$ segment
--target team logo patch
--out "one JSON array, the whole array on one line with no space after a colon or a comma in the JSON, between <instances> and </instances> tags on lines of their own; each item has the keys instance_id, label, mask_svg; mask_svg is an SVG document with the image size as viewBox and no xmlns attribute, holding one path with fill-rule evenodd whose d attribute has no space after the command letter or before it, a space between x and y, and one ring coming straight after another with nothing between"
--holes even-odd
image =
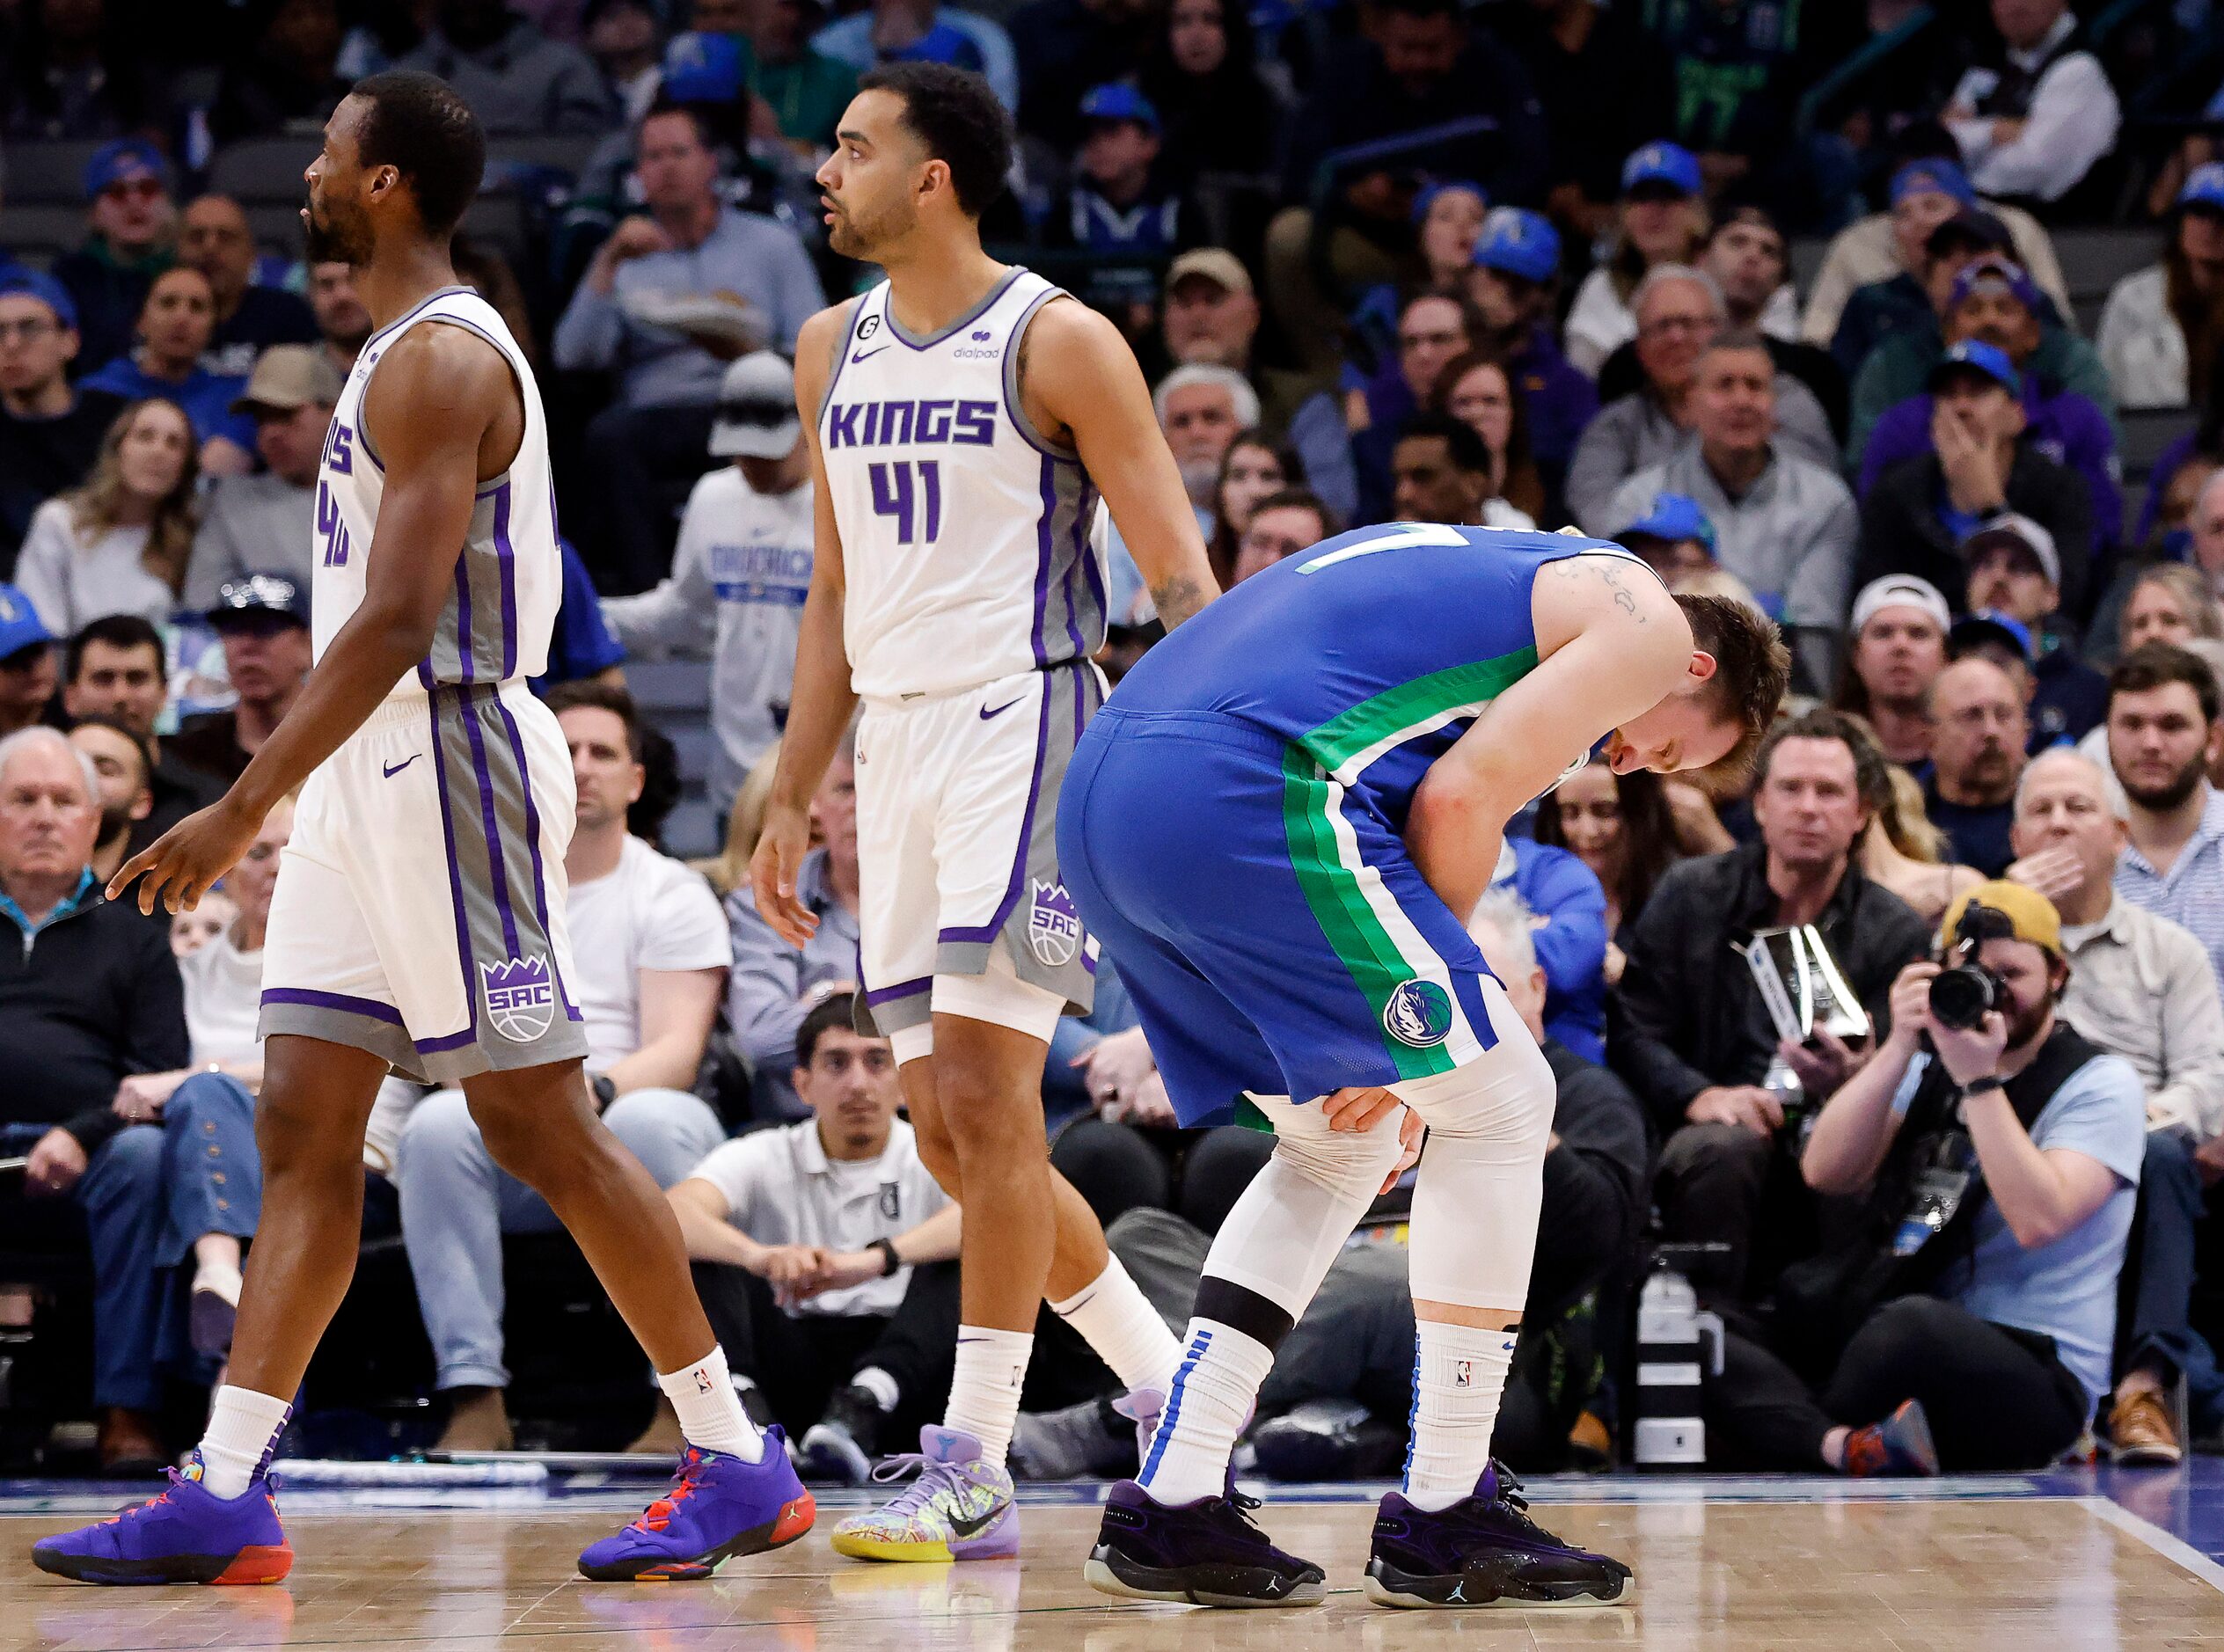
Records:
<instances>
[{"instance_id":1,"label":"team logo patch","mask_svg":"<svg viewBox=\"0 0 2224 1652\"><path fill-rule=\"evenodd\" d=\"M1084 935L1077 908L1062 883L1032 880L1033 897L1028 927L1028 942L1037 959L1048 967L1061 967L1072 961Z\"/></svg>"},{"instance_id":2,"label":"team logo patch","mask_svg":"<svg viewBox=\"0 0 2224 1652\"><path fill-rule=\"evenodd\" d=\"M498 966L479 965L483 994L490 1022L505 1038L516 1042L530 1042L548 1032L555 1015L554 979L545 957L537 953L529 958L511 958Z\"/></svg>"},{"instance_id":3,"label":"team logo patch","mask_svg":"<svg viewBox=\"0 0 2224 1652\"><path fill-rule=\"evenodd\" d=\"M1453 1018L1452 999L1445 988L1432 982L1416 979L1403 982L1392 992L1382 1011L1382 1024L1389 1035L1409 1047L1424 1049L1442 1043L1451 1032Z\"/></svg>"}]
</instances>

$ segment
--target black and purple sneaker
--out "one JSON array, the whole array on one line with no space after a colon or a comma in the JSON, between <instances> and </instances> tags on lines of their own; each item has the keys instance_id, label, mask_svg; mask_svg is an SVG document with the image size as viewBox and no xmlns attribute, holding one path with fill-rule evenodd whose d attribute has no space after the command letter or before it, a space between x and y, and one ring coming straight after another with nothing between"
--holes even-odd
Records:
<instances>
[{"instance_id":1,"label":"black and purple sneaker","mask_svg":"<svg viewBox=\"0 0 2224 1652\"><path fill-rule=\"evenodd\" d=\"M1407 1608L1509 1607L1528 1609L1628 1605L1635 1596L1631 1568L1612 1558L1576 1548L1541 1529L1529 1518L1518 1480L1494 1460L1480 1477L1474 1495L1441 1511L1421 1510L1395 1490L1384 1495L1373 1530L1372 1553L1365 1571L1365 1592L1376 1604Z\"/></svg>"},{"instance_id":2,"label":"black and purple sneaker","mask_svg":"<svg viewBox=\"0 0 2224 1652\"><path fill-rule=\"evenodd\" d=\"M1320 1568L1277 1549L1248 1517L1259 1501L1239 1494L1171 1505L1160 1503L1132 1480L1122 1480L1108 1493L1100 1537L1084 1567L1084 1579L1101 1592L1128 1598L1223 1607L1273 1607L1315 1604L1323 1600L1325 1575Z\"/></svg>"}]
</instances>

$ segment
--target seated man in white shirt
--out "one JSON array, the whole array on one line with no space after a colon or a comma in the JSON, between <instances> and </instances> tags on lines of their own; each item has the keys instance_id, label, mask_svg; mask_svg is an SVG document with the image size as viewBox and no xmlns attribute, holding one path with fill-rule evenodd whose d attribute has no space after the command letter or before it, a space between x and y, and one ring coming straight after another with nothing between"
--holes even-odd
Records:
<instances>
[{"instance_id":1,"label":"seated man in white shirt","mask_svg":"<svg viewBox=\"0 0 2224 1652\"><path fill-rule=\"evenodd\" d=\"M807 1014L797 1036L794 1084L814 1116L785 1127L753 1132L720 1145L668 1194L696 1268L698 1286L750 1409L802 1435L797 1467L808 1476L863 1482L885 1428L896 1420L932 1423L947 1393L958 1323L957 1268L961 1214L919 1162L911 1125L895 1117L901 1093L889 1043L853 1031L852 992L834 990Z\"/></svg>"},{"instance_id":2,"label":"seated man in white shirt","mask_svg":"<svg viewBox=\"0 0 2224 1652\"><path fill-rule=\"evenodd\" d=\"M1983 194L2054 202L2070 192L2115 143L2121 120L2119 101L2067 0L1993 0L1992 13L2003 48L1996 65L1967 69L1955 87L1942 120L1959 147L1972 185Z\"/></svg>"},{"instance_id":3,"label":"seated man in white shirt","mask_svg":"<svg viewBox=\"0 0 2224 1652\"><path fill-rule=\"evenodd\" d=\"M718 899L700 876L626 833L626 811L644 786L640 721L626 691L590 680L561 684L547 696L571 749L578 800L574 830L566 858L573 971L565 986L584 1019L590 1085L604 1121L664 1188L677 1182L725 1136L715 1113L689 1090L698 1073L732 954ZM451 1401L442 1450L507 1450L513 1441L503 1394L501 1234L556 1231L557 1218L538 1195L495 1166L461 1091L443 1091L421 1103L402 1131L396 1166L404 1237L436 1365L436 1383Z\"/></svg>"}]
</instances>

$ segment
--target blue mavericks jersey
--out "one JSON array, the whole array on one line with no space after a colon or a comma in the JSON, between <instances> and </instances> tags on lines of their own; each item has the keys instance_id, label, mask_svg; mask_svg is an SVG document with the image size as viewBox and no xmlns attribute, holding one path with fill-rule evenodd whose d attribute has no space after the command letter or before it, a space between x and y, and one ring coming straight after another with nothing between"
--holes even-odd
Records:
<instances>
[{"instance_id":1,"label":"blue mavericks jersey","mask_svg":"<svg viewBox=\"0 0 2224 1652\"><path fill-rule=\"evenodd\" d=\"M1116 688L1108 705L1134 713L1192 713L1236 717L1271 730L1303 750L1343 788L1359 790L1401 830L1412 795L1430 764L1457 740L1490 700L1538 664L1531 589L1545 565L1584 552L1629 557L1619 545L1566 534L1395 523L1344 533L1284 560L1236 587L1151 649Z\"/></svg>"}]
</instances>

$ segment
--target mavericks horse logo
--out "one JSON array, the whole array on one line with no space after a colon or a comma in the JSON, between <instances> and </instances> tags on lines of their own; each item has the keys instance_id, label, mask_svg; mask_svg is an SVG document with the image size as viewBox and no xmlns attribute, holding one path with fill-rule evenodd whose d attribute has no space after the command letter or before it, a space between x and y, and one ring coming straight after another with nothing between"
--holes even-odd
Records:
<instances>
[{"instance_id":1,"label":"mavericks horse logo","mask_svg":"<svg viewBox=\"0 0 2224 1652\"><path fill-rule=\"evenodd\" d=\"M547 1032L554 1020L555 1002L552 974L544 955L537 954L528 958L511 958L498 965L479 965L483 993L490 1021L503 1037L514 1042L530 1042Z\"/></svg>"},{"instance_id":2,"label":"mavericks horse logo","mask_svg":"<svg viewBox=\"0 0 2224 1652\"><path fill-rule=\"evenodd\" d=\"M1450 1033L1453 1021L1452 1003L1445 989L1432 982L1413 978L1401 983L1386 1001L1381 1020L1386 1031L1399 1042L1412 1048L1425 1049L1443 1043Z\"/></svg>"}]
</instances>

